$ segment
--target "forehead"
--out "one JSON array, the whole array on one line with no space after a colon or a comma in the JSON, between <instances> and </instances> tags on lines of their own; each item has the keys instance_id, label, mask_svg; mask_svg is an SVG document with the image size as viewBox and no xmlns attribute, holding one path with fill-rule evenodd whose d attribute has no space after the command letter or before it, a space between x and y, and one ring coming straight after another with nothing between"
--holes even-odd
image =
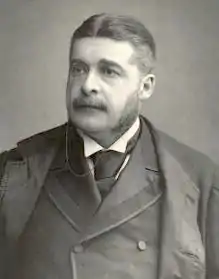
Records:
<instances>
[{"instance_id":1,"label":"forehead","mask_svg":"<svg viewBox=\"0 0 219 279\"><path fill-rule=\"evenodd\" d=\"M134 47L128 42L124 41L116 41L112 39L106 38L98 38L85 38L79 39L74 42L73 49L71 55L71 59L80 59L90 64L95 63L103 59L109 60L124 66L132 63L133 62L131 58L133 58L134 51Z\"/></svg>"}]
</instances>

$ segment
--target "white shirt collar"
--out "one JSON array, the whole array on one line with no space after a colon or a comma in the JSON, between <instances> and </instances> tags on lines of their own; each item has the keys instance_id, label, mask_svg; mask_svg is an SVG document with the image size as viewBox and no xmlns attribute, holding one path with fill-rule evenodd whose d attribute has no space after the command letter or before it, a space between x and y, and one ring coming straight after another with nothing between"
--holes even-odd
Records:
<instances>
[{"instance_id":1,"label":"white shirt collar","mask_svg":"<svg viewBox=\"0 0 219 279\"><path fill-rule=\"evenodd\" d=\"M132 138L139 128L140 124L140 121L138 116L136 120L133 124L123 135L108 148L107 149L98 144L97 142L92 139L88 136L83 133L82 131L78 131L82 138L84 142L84 155L86 158L99 151L104 150L111 150L116 151L121 153L125 153L128 141Z\"/></svg>"}]
</instances>

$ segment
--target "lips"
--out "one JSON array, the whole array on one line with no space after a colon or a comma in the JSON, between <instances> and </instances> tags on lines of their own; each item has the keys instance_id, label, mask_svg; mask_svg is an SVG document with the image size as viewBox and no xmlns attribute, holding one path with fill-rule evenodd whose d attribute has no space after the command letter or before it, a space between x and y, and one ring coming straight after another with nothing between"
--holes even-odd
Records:
<instances>
[{"instance_id":1,"label":"lips","mask_svg":"<svg viewBox=\"0 0 219 279\"><path fill-rule=\"evenodd\" d=\"M79 110L83 110L94 111L92 110L99 111L103 111L103 109L99 108L101 107L86 105L79 105L81 106L77 106L76 109Z\"/></svg>"},{"instance_id":2,"label":"lips","mask_svg":"<svg viewBox=\"0 0 219 279\"><path fill-rule=\"evenodd\" d=\"M77 106L77 108L82 108L95 109L99 109L100 110L101 109L100 106L90 105L84 104L80 104L82 105Z\"/></svg>"}]
</instances>

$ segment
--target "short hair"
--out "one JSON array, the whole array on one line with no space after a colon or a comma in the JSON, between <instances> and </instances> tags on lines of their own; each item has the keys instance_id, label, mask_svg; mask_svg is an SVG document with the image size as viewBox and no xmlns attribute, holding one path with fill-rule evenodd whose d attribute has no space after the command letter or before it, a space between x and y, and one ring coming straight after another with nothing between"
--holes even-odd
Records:
<instances>
[{"instance_id":1,"label":"short hair","mask_svg":"<svg viewBox=\"0 0 219 279\"><path fill-rule=\"evenodd\" d=\"M112 15L103 13L94 15L85 20L75 31L72 36L71 40L70 51L70 59L72 52L74 43L76 40L88 37L103 37L112 39L118 41L127 41L131 43L134 47L136 51L136 57L140 70L144 73L153 68L154 62L156 58L156 47L154 39L152 35L148 29L140 22L134 18L129 16L119 15Z\"/></svg>"}]
</instances>

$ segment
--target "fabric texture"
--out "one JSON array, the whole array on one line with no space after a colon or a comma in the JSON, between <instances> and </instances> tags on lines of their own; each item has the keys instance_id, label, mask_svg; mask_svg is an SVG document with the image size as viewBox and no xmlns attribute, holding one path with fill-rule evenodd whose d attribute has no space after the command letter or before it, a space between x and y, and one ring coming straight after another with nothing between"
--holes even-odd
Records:
<instances>
[{"instance_id":1,"label":"fabric texture","mask_svg":"<svg viewBox=\"0 0 219 279\"><path fill-rule=\"evenodd\" d=\"M100 239L114 231L115 226L120 228L122 224L139 215L150 203L142 193L142 184L136 177L144 177L145 184L154 185L153 181L157 175L157 165L162 171L161 179L163 188L160 216L158 223L159 233L159 240L157 256L158 264L156 278L162 279L166 278L171 279L179 278L184 279L219 279L219 224L218 220L219 204L218 194L219 190L219 174L218 167L206 156L178 142L161 131L155 131L147 120L141 117L141 121L148 127L150 141L144 139L140 150L141 156L137 156L136 162L138 167L132 169L132 173L126 172L127 177L125 182L120 178L120 187L114 187L112 192L103 203L102 214L85 233L75 240L80 243ZM0 251L1 257L4 261L0 263L0 270L12 264L12 254L8 251L15 251L17 241L34 210L48 171L55 156L62 137L65 132L66 124L52 130L39 134L19 143L14 155L9 151L3 179L7 179L7 191L1 204L0 217L1 228L0 233L0 243L5 243ZM81 185L72 197L77 197L78 204L75 204L75 209L70 211L79 225L83 227L83 220L89 220L102 199L98 193L94 179L91 175L83 176L87 167L86 160L79 160L82 152L78 139L75 135L73 148L81 151L77 153L76 162L70 162L77 175L74 179L74 185ZM50 229L44 231L42 226L38 231L34 231L35 235L44 236L45 244L49 245L50 241L58 241ZM52 250L48 250L51 261L47 268L54 271L63 263L63 259L59 258ZM63 163L53 168L60 172L69 169L63 156ZM126 207L119 211L112 211L118 202L116 196L120 197L119 203ZM156 187L150 187L150 193L154 195L158 194ZM58 193L59 187L51 187L50 193L55 195L54 191ZM55 262L59 263L56 269L50 264ZM41 275L45 278L61 278L60 276L52 277ZM131 192L127 191L127 185L130 185ZM76 212L80 204L80 215ZM46 272L46 266L40 272ZM0 278L8 278L1 274ZM155 153L157 160L153 160ZM65 206L65 201L61 204Z\"/></svg>"},{"instance_id":2,"label":"fabric texture","mask_svg":"<svg viewBox=\"0 0 219 279\"><path fill-rule=\"evenodd\" d=\"M19 241L18 261L14 270L15 274L19 274L18 279L39 278L43 277L69 279L72 267L74 278L86 279L89 273L89 278L101 279L107 276L115 279L123 277L143 278L145 273L149 279L155 277L157 266L158 234L157 223L161 201L161 192L159 186L159 174L145 171L141 163L141 142L138 143L133 152L129 164L110 193L100 204L97 203L95 191L90 191L90 187L97 188L92 176L89 172L86 177L77 177L68 169L63 167L62 156L63 147L61 147L51 166L34 211ZM144 252L137 249L137 243L143 239L147 242L147 248ZM86 159L81 157L82 162L81 167L85 170ZM77 151L71 157L72 161L76 155ZM69 266L67 258L72 259ZM153 156L149 163L153 164ZM145 222L150 224L145 227ZM57 259L66 259L60 261Z\"/></svg>"}]
</instances>

